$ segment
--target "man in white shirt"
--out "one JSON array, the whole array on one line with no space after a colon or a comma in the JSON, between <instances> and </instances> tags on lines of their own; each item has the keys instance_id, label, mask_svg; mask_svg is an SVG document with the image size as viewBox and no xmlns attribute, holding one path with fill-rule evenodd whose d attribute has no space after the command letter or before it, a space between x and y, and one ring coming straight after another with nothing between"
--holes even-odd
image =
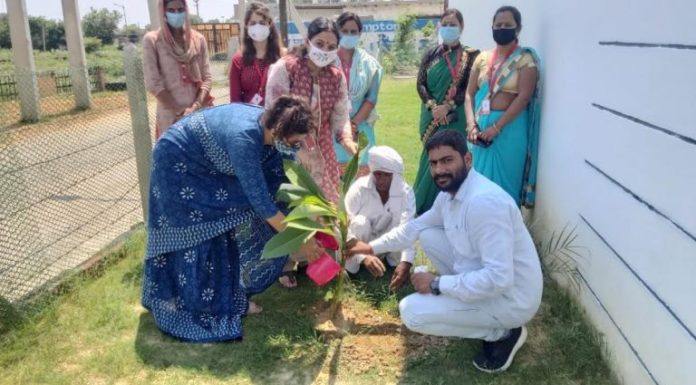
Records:
<instances>
[{"instance_id":1,"label":"man in white shirt","mask_svg":"<svg viewBox=\"0 0 696 385\"><path fill-rule=\"evenodd\" d=\"M368 242L396 227L406 223L415 216L415 196L413 190L403 179L404 165L401 157L396 150L387 146L375 146L368 151L367 156L370 174L357 179L351 186L346 194L345 205L350 222L350 229L349 239L356 239L361 241ZM358 272L362 264L374 277L381 277L385 271L385 267L380 257L370 254L358 254L347 259L345 266L347 271L354 274ZM402 282L407 279L409 270L416 253L412 245L401 252L393 252L382 255L390 266L397 267L394 278L401 277Z\"/></svg>"},{"instance_id":2,"label":"man in white shirt","mask_svg":"<svg viewBox=\"0 0 696 385\"><path fill-rule=\"evenodd\" d=\"M360 253L377 254L409 247L417 240L440 274L436 276L424 271L412 274L411 281L417 292L404 298L399 305L402 321L411 330L425 334L483 339L483 348L473 361L474 367L486 372L505 371L511 364L515 354L524 343L527 335L525 325L535 314L540 306L543 282L539 259L533 242L523 222L520 211L513 199L501 188L471 168L472 158L463 135L453 130L443 130L433 135L426 145L433 179L441 191L430 210L419 217L366 244L359 243L349 250L349 254Z\"/></svg>"}]
</instances>

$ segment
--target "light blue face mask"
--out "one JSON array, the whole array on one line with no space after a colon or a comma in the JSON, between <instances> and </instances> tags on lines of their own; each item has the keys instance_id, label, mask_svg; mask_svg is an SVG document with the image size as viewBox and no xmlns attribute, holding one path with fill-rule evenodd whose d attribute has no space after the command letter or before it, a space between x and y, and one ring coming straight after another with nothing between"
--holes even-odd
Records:
<instances>
[{"instance_id":1,"label":"light blue face mask","mask_svg":"<svg viewBox=\"0 0 696 385\"><path fill-rule=\"evenodd\" d=\"M171 12L166 12L166 18L167 22L171 27L176 29L181 28L184 26L185 21L186 17L186 13L184 12L177 13Z\"/></svg>"},{"instance_id":2,"label":"light blue face mask","mask_svg":"<svg viewBox=\"0 0 696 385\"><path fill-rule=\"evenodd\" d=\"M439 34L443 42L447 44L451 44L455 42L459 39L460 35L460 31L458 27L454 26L441 26L439 30Z\"/></svg>"},{"instance_id":3,"label":"light blue face mask","mask_svg":"<svg viewBox=\"0 0 696 385\"><path fill-rule=\"evenodd\" d=\"M287 144L281 140L275 137L274 142L274 146L277 151L283 155L288 157L295 158L295 157L301 146L300 142L293 146Z\"/></svg>"},{"instance_id":4,"label":"light blue face mask","mask_svg":"<svg viewBox=\"0 0 696 385\"><path fill-rule=\"evenodd\" d=\"M344 48L345 49L353 49L358 46L358 45L360 41L360 35L343 35L340 40L340 46Z\"/></svg>"}]
</instances>

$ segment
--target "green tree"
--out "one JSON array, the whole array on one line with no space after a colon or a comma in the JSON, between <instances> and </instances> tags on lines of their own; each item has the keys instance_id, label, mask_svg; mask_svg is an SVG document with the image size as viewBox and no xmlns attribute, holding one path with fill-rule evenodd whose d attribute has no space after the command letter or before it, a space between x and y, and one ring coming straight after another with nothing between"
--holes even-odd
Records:
<instances>
[{"instance_id":1,"label":"green tree","mask_svg":"<svg viewBox=\"0 0 696 385\"><path fill-rule=\"evenodd\" d=\"M413 14L407 14L400 16L397 20L397 29L395 37L395 41L390 53L392 57L396 72L411 72L418 64L418 59L414 43L415 33L415 23L417 16Z\"/></svg>"},{"instance_id":2,"label":"green tree","mask_svg":"<svg viewBox=\"0 0 696 385\"><path fill-rule=\"evenodd\" d=\"M433 34L435 30L435 26L432 20L429 20L427 24L421 29L421 33L422 33L424 37L428 38Z\"/></svg>"},{"instance_id":3,"label":"green tree","mask_svg":"<svg viewBox=\"0 0 696 385\"><path fill-rule=\"evenodd\" d=\"M130 41L134 42L139 41L142 37L144 35L145 31L138 26L139 25L131 24L126 26L120 30L119 35L124 37Z\"/></svg>"},{"instance_id":4,"label":"green tree","mask_svg":"<svg viewBox=\"0 0 696 385\"><path fill-rule=\"evenodd\" d=\"M121 17L120 13L114 10L109 10L105 8L98 10L90 7L90 11L83 17L82 22L83 32L85 36L99 38L104 45L113 44L115 35L118 28L118 23Z\"/></svg>"},{"instance_id":5,"label":"green tree","mask_svg":"<svg viewBox=\"0 0 696 385\"><path fill-rule=\"evenodd\" d=\"M6 14L0 14L0 48L11 48L11 43L10 39L9 26L8 20Z\"/></svg>"},{"instance_id":6,"label":"green tree","mask_svg":"<svg viewBox=\"0 0 696 385\"><path fill-rule=\"evenodd\" d=\"M28 22L29 22L30 32L33 48L41 50L55 50L66 46L64 23L59 21L46 19L42 17L34 17L30 16Z\"/></svg>"}]
</instances>

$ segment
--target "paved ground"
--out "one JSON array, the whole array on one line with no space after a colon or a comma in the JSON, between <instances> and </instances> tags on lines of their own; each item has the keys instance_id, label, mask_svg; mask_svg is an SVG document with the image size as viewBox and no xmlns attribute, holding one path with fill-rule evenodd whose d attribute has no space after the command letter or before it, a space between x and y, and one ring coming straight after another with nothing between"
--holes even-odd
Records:
<instances>
[{"instance_id":1,"label":"paved ground","mask_svg":"<svg viewBox=\"0 0 696 385\"><path fill-rule=\"evenodd\" d=\"M38 124L15 127L0 132L0 296L12 302L22 298L84 262L114 239L142 220L142 216L129 112L126 98L123 93L95 96L95 109L91 112L62 116ZM228 102L224 63L215 63L213 67L215 83L213 94L218 104ZM148 103L151 125L154 120L154 99ZM7 111L2 111L0 118L9 119Z\"/></svg>"}]
</instances>

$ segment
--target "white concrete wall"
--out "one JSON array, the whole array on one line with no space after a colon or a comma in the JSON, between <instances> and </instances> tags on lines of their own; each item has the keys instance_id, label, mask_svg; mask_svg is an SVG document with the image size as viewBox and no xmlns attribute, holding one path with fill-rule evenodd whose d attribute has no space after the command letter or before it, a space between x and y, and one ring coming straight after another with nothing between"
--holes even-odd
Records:
<instances>
[{"instance_id":1,"label":"white concrete wall","mask_svg":"<svg viewBox=\"0 0 696 385\"><path fill-rule=\"evenodd\" d=\"M692 116L696 110L696 30L692 24L696 13L696 2L692 0L649 1L645 0L522 0L505 2L520 8L523 17L522 44L535 47L542 57L544 83L538 197L534 218L547 231L563 228L565 224L577 225L578 244L587 248L587 259L580 266L586 285L578 296L592 321L605 337L612 366L625 385L647 384L676 385L696 384L696 217L696 125ZM466 26L463 41L472 46L489 49L494 45L490 29L493 13L501 3L471 0L450 0L450 5L463 11Z\"/></svg>"}]
</instances>

